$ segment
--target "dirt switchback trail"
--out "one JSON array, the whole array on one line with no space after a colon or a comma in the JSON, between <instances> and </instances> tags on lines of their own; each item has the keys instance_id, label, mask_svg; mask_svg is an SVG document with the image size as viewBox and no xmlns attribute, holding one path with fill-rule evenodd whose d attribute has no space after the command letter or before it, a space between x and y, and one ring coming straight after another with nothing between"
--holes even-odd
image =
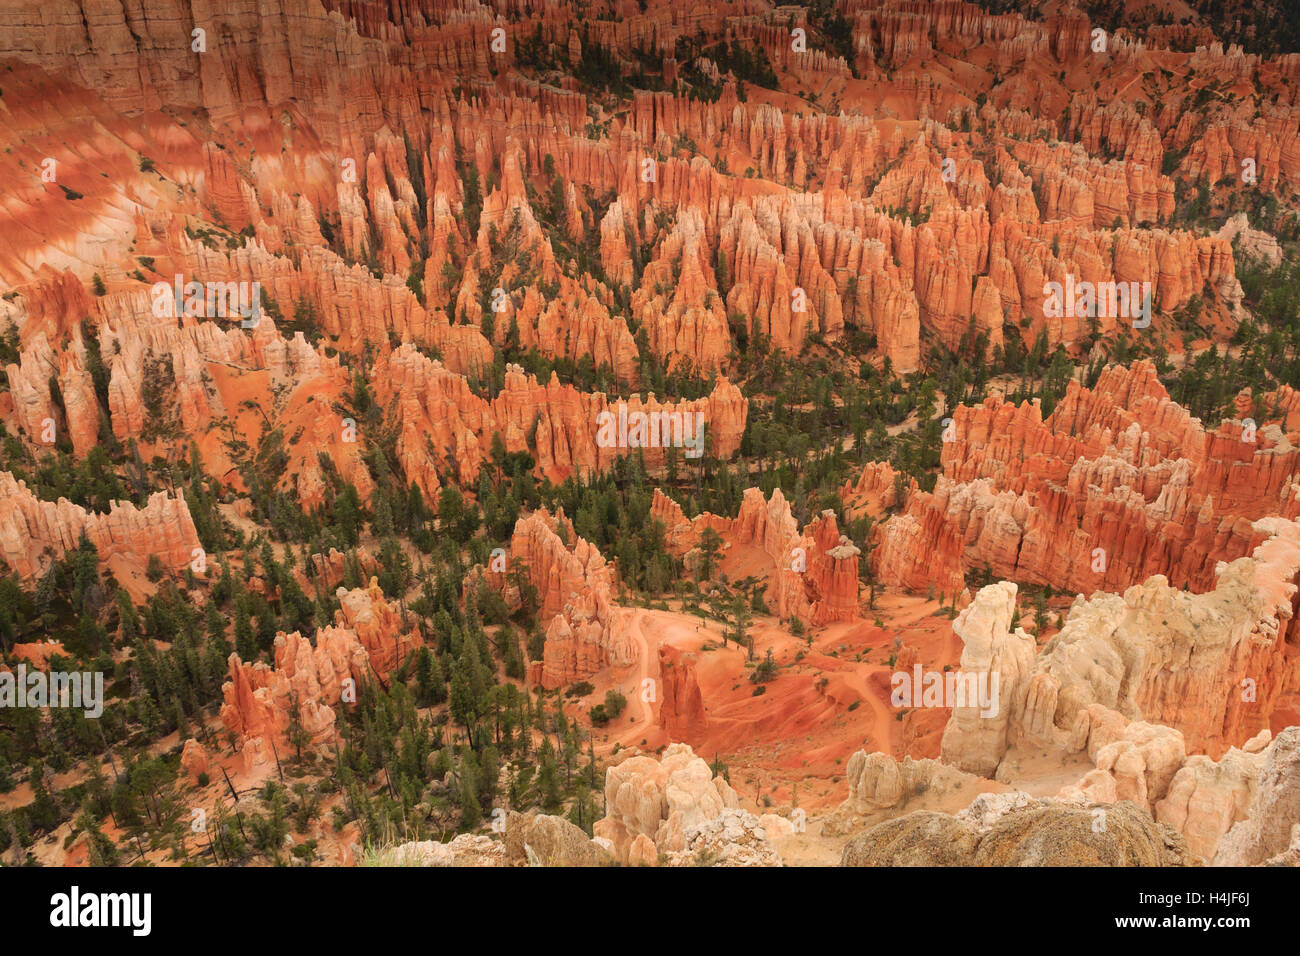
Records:
<instances>
[{"instance_id":1,"label":"dirt switchback trail","mask_svg":"<svg viewBox=\"0 0 1300 956\"><path fill-rule=\"evenodd\" d=\"M641 628L641 620L645 612L639 608L634 611L631 626L632 635L640 647L637 670L632 689L636 702L641 706L642 716L636 726L643 727L654 723L654 713L650 703L644 700L643 690L645 681L650 675L651 648ZM657 685L654 698L657 702L660 689ZM655 670L657 676L657 647L654 656L656 663Z\"/></svg>"}]
</instances>

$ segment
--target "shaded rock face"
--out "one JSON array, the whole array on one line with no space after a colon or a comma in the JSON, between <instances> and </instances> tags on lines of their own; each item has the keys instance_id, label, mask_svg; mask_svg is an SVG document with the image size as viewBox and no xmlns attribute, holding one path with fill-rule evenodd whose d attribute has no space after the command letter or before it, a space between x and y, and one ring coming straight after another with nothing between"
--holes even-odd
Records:
<instances>
[{"instance_id":1,"label":"shaded rock face","mask_svg":"<svg viewBox=\"0 0 1300 956\"><path fill-rule=\"evenodd\" d=\"M854 838L846 845L842 855L841 866L970 866L978 843L972 829L951 815L933 811L918 811L878 825Z\"/></svg>"},{"instance_id":2,"label":"shaded rock face","mask_svg":"<svg viewBox=\"0 0 1300 956\"><path fill-rule=\"evenodd\" d=\"M994 396L978 407L957 406L942 452L943 471L932 493L910 490L903 513L877 526L873 568L883 582L919 590L934 582L948 594L961 589L965 572L987 569L996 577L1086 594L1097 590L1120 591L1155 574L1198 592L1213 588L1218 562L1248 555L1264 538L1250 523L1268 515L1296 516L1293 485L1300 467L1300 451L1276 428L1261 423L1254 433L1238 420L1210 431L1169 398L1149 362L1136 362L1129 368L1109 366L1091 391L1072 382L1051 416L1043 421L1037 403L1014 406Z\"/></svg>"},{"instance_id":3,"label":"shaded rock face","mask_svg":"<svg viewBox=\"0 0 1300 956\"><path fill-rule=\"evenodd\" d=\"M1223 837L1235 824L1247 818L1265 760L1264 753L1250 752L1249 745L1246 750L1231 749L1217 762L1204 755L1191 755L1173 777L1165 797L1156 804L1156 819L1173 827L1186 836L1190 852L1207 862L1214 861Z\"/></svg>"},{"instance_id":4,"label":"shaded rock face","mask_svg":"<svg viewBox=\"0 0 1300 956\"><path fill-rule=\"evenodd\" d=\"M1265 862L1274 857L1282 857L1295 848L1295 829L1300 823L1300 728L1292 727L1280 733L1270 748L1260 772L1246 818L1236 823L1221 840L1213 863L1228 866L1253 865Z\"/></svg>"},{"instance_id":5,"label":"shaded rock face","mask_svg":"<svg viewBox=\"0 0 1300 956\"><path fill-rule=\"evenodd\" d=\"M766 502L759 489L747 489L739 512L731 528L734 541L761 549L772 561L776 568L775 587L775 604L779 614L784 617L802 609L801 617L811 614L812 609L805 590L805 578L811 579L812 588L826 582L826 559L818 560L820 553L812 554L807 534L801 535L788 503L778 488Z\"/></svg>"},{"instance_id":6,"label":"shaded rock face","mask_svg":"<svg viewBox=\"0 0 1300 956\"><path fill-rule=\"evenodd\" d=\"M181 757L181 767L189 776L192 784L197 784L200 776L208 773L210 765L210 759L206 750L196 738L190 738L185 741Z\"/></svg>"},{"instance_id":7,"label":"shaded rock face","mask_svg":"<svg viewBox=\"0 0 1300 956\"><path fill-rule=\"evenodd\" d=\"M992 823L980 826L954 816L928 811L918 811L878 825L851 840L844 850L841 866L1181 866L1190 863L1183 838L1170 827L1155 823L1145 811L1129 803L1090 807L1056 803L1034 802L998 815Z\"/></svg>"},{"instance_id":8,"label":"shaded rock face","mask_svg":"<svg viewBox=\"0 0 1300 956\"><path fill-rule=\"evenodd\" d=\"M659 724L668 734L671 740L679 741L688 740L702 733L707 725L706 709L696 674L697 655L668 645L660 645L658 652L663 697L659 709Z\"/></svg>"},{"instance_id":9,"label":"shaded rock face","mask_svg":"<svg viewBox=\"0 0 1300 956\"><path fill-rule=\"evenodd\" d=\"M313 579L325 588L336 588L341 584L349 568L349 562L354 562L355 569L362 575L371 574L379 569L380 565L366 547L362 546L346 553L331 547L328 552L313 554L310 558L310 578L299 569L295 569L295 575L301 587L305 590L311 588Z\"/></svg>"},{"instance_id":10,"label":"shaded rock face","mask_svg":"<svg viewBox=\"0 0 1300 956\"><path fill-rule=\"evenodd\" d=\"M428 841L409 842L386 848L376 855L371 865L389 867L498 867L507 865L505 860L506 848L502 842L483 835L469 834L460 834L448 842Z\"/></svg>"},{"instance_id":11,"label":"shaded rock face","mask_svg":"<svg viewBox=\"0 0 1300 956\"><path fill-rule=\"evenodd\" d=\"M536 814L522 814L511 811L507 815L503 838L505 864L513 866L530 865L528 850L542 866L589 867L609 865L613 860L604 847L588 838L581 829L561 817Z\"/></svg>"},{"instance_id":12,"label":"shaded rock face","mask_svg":"<svg viewBox=\"0 0 1300 956\"><path fill-rule=\"evenodd\" d=\"M1104 808L1104 818L1094 815L1088 807L1034 807L1014 811L1001 818L980 840L972 861L974 865L987 866L1101 865L1106 866L1180 866L1189 863L1183 838L1170 828L1154 823L1145 811L1129 803L1119 803Z\"/></svg>"},{"instance_id":13,"label":"shaded rock face","mask_svg":"<svg viewBox=\"0 0 1300 956\"><path fill-rule=\"evenodd\" d=\"M956 767L946 765L934 759L914 759L908 755L900 760L890 754L858 750L851 757L844 768L849 790L847 799L822 819L822 833L829 835L843 835L855 833L865 824L875 824L885 817L901 813L913 799L926 795L942 799L962 790L973 790L977 781L975 777Z\"/></svg>"}]
</instances>

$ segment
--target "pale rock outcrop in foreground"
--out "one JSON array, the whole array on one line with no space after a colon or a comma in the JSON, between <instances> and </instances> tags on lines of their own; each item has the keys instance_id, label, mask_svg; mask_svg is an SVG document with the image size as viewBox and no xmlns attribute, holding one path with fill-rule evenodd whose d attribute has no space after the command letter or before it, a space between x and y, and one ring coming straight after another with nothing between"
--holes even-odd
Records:
<instances>
[{"instance_id":1,"label":"pale rock outcrop in foreground","mask_svg":"<svg viewBox=\"0 0 1300 956\"><path fill-rule=\"evenodd\" d=\"M461 834L445 844L437 841L415 841L384 848L375 853L367 865L384 866L448 867L603 866L611 864L610 855L598 840L590 840L582 830L562 817L530 813L526 813L508 812L502 839L476 834Z\"/></svg>"},{"instance_id":2,"label":"pale rock outcrop in foreground","mask_svg":"<svg viewBox=\"0 0 1300 956\"><path fill-rule=\"evenodd\" d=\"M999 582L981 590L972 604L960 613L953 623L953 630L964 642L960 669L962 674L988 675L988 690L996 704L996 713L985 714L977 702L954 708L942 741L942 760L964 770L986 776L993 775L1006 750L1011 716L1022 711L1028 688L1028 678L1033 669L1036 643L1023 629L1010 630L1017 590L1011 582Z\"/></svg>"},{"instance_id":3,"label":"pale rock outcrop in foreground","mask_svg":"<svg viewBox=\"0 0 1300 956\"><path fill-rule=\"evenodd\" d=\"M362 864L383 867L498 867L504 865L505 845L501 842L484 835L460 834L446 844L436 841L418 841L401 844L381 850Z\"/></svg>"},{"instance_id":4,"label":"pale rock outcrop in foreground","mask_svg":"<svg viewBox=\"0 0 1300 956\"><path fill-rule=\"evenodd\" d=\"M1183 866L1190 862L1184 840L1171 826L1155 823L1143 809L1126 802L1102 808L1033 799L1022 793L986 795L961 814L953 815L920 810L877 825L849 841L843 852L841 866Z\"/></svg>"},{"instance_id":5,"label":"pale rock outcrop in foreground","mask_svg":"<svg viewBox=\"0 0 1300 956\"><path fill-rule=\"evenodd\" d=\"M1269 732L1264 730L1241 749L1233 747L1217 762L1204 755L1191 755L1175 774L1164 797L1155 804L1156 818L1175 827L1187 838L1190 851L1204 860L1213 861L1223 836L1238 822L1246 820L1267 755L1271 749Z\"/></svg>"},{"instance_id":6,"label":"pale rock outcrop in foreground","mask_svg":"<svg viewBox=\"0 0 1300 956\"><path fill-rule=\"evenodd\" d=\"M721 776L715 778L708 764L685 744L672 744L665 749L660 759L644 755L633 756L607 770L605 793L606 816L595 824L595 834L610 841L615 857L621 862L653 862L645 857L650 854L686 851L688 831L702 823L718 818L724 810L739 808L738 796Z\"/></svg>"},{"instance_id":7,"label":"pale rock outcrop in foreground","mask_svg":"<svg viewBox=\"0 0 1300 956\"><path fill-rule=\"evenodd\" d=\"M513 812L507 813L503 837L506 865L531 865L534 860L542 866L601 866L610 864L612 860L607 848L597 841L589 839L581 829L562 817L530 813L526 814Z\"/></svg>"},{"instance_id":8,"label":"pale rock outcrop in foreground","mask_svg":"<svg viewBox=\"0 0 1300 956\"><path fill-rule=\"evenodd\" d=\"M661 759L643 755L632 756L607 771L606 817L595 824L595 837L589 840L583 831L565 819L554 816L508 812L501 841L485 836L462 834L446 844L428 841L403 844L380 851L373 860L374 865L421 866L603 866L615 863L636 866L782 866L782 860L772 841L791 837L795 829L789 820L774 814L755 815L739 808L736 793L685 745L668 746Z\"/></svg>"},{"instance_id":9,"label":"pale rock outcrop in foreground","mask_svg":"<svg viewBox=\"0 0 1300 956\"><path fill-rule=\"evenodd\" d=\"M1044 800L1016 788L978 792L964 808L954 813L945 811L960 794L977 791L981 779L934 760L897 760L889 754L856 752L846 766L850 797L823 820L822 833L829 836L855 834L843 853L842 865L1191 865L1212 859L1214 844L1226 826L1213 835L1208 854L1196 822L1208 818L1218 823L1222 815L1212 803L1226 802L1230 821L1234 798L1241 805L1241 796L1228 788L1191 797L1207 805L1192 812L1192 823L1164 807L1154 816L1145 804L1116 796L1113 779L1108 793L1081 784L1064 788L1057 797ZM1253 753L1243 767L1261 766L1264 756ZM1267 850L1279 843L1275 835Z\"/></svg>"},{"instance_id":10,"label":"pale rock outcrop in foreground","mask_svg":"<svg viewBox=\"0 0 1300 956\"><path fill-rule=\"evenodd\" d=\"M972 794L981 782L979 777L930 758L915 759L907 755L900 760L888 753L858 750L848 759L845 775L849 789L848 798L822 820L822 833L829 835L846 835L903 811L920 798L943 800L960 791Z\"/></svg>"},{"instance_id":11,"label":"pale rock outcrop in foreground","mask_svg":"<svg viewBox=\"0 0 1300 956\"><path fill-rule=\"evenodd\" d=\"M1076 600L1064 625L1026 669L1015 649L1034 646L1024 632L1009 632L1016 586L1004 582L984 588L953 626L966 643L962 669L997 671L1001 679L999 714L993 718L955 708L944 734L943 759L961 768L1006 781L1015 776L1008 757L1086 753L1095 768L1059 793L1061 801L1105 805L1133 804L1184 836L1189 859L1218 864L1251 864L1289 852L1291 826L1300 820L1300 728L1289 728L1272 741L1267 722L1274 700L1296 687L1296 664L1287 641L1300 562L1300 523L1270 517L1255 524L1270 536L1250 557L1220 565L1216 590L1198 595L1171 588L1158 576L1119 595L1102 593ZM855 789L850 772L851 795L863 804L862 792L890 797L895 788L880 755L871 755L862 766L876 768Z\"/></svg>"},{"instance_id":12,"label":"pale rock outcrop in foreground","mask_svg":"<svg viewBox=\"0 0 1300 956\"><path fill-rule=\"evenodd\" d=\"M1259 864L1296 849L1296 829L1300 824L1300 728L1293 727L1281 732L1271 746L1258 779L1246 819L1235 824L1222 840L1214 861L1216 865L1234 866Z\"/></svg>"},{"instance_id":13,"label":"pale rock outcrop in foreground","mask_svg":"<svg viewBox=\"0 0 1300 956\"><path fill-rule=\"evenodd\" d=\"M668 853L665 862L670 866L701 866L746 867L781 866L782 860L772 842L773 838L790 835L792 827L789 821L777 815L767 814L760 817L739 808L726 808L716 817L691 824L684 832L684 849Z\"/></svg>"},{"instance_id":14,"label":"pale rock outcrop in foreground","mask_svg":"<svg viewBox=\"0 0 1300 956\"><path fill-rule=\"evenodd\" d=\"M967 641L962 670L996 670L1000 675L1000 708L995 718L955 711L945 733L944 760L990 776L1012 746L1087 753L1123 777L1137 759L1106 748L1118 742L1173 770L1159 772L1146 792L1127 795L1150 802L1160 798L1187 751L1218 755L1264 730L1275 701L1300 685L1300 661L1285 638L1292 623L1295 575L1300 571L1300 523L1274 517L1254 523L1269 538L1248 557L1219 566L1216 589L1201 595L1174 589L1159 575L1118 595L1103 593L1076 599L1063 626L1027 669L1017 654L1015 666L1007 666L1013 648L1024 646L1026 638L1008 631L1016 587L1006 581L982 589L953 627ZM1164 726L1162 730L1127 730L1132 721Z\"/></svg>"}]
</instances>

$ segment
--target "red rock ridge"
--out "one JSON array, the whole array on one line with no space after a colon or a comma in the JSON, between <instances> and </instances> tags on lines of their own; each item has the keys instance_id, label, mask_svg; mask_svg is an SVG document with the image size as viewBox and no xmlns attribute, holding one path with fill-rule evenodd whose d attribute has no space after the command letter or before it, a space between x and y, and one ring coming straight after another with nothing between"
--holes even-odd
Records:
<instances>
[{"instance_id":1,"label":"red rock ridge","mask_svg":"<svg viewBox=\"0 0 1300 956\"><path fill-rule=\"evenodd\" d=\"M603 667L625 668L635 663L639 650L630 635L630 611L614 604L615 571L593 545L576 535L561 510L554 518L543 509L517 521L511 541L510 561L523 568L539 596L538 620L546 625L543 660L532 664L529 679L550 690L593 675ZM504 574L488 574L489 580L504 587Z\"/></svg>"},{"instance_id":2,"label":"red rock ridge","mask_svg":"<svg viewBox=\"0 0 1300 956\"><path fill-rule=\"evenodd\" d=\"M229 658L230 678L223 686L223 703L219 716L242 754L245 770L278 756L282 759L289 755L287 737L295 705L298 709L298 718L313 747L327 746L335 740L336 707L353 699L370 673L369 655L351 630L328 627L318 630L314 645L297 632L276 635L274 669L261 661L249 665L232 653Z\"/></svg>"},{"instance_id":3,"label":"red rock ridge","mask_svg":"<svg viewBox=\"0 0 1300 956\"><path fill-rule=\"evenodd\" d=\"M176 571L188 566L201 546L184 496L171 497L164 491L155 492L141 509L129 502L115 502L108 513L92 513L62 498L57 503L40 500L9 472L0 472L0 557L23 581L33 582L41 576L51 562L76 549L82 533L96 547L101 565L122 557L143 570L152 556L157 556L166 570Z\"/></svg>"},{"instance_id":4,"label":"red rock ridge","mask_svg":"<svg viewBox=\"0 0 1300 956\"><path fill-rule=\"evenodd\" d=\"M878 526L873 565L882 582L920 590L933 581L947 593L962 589L964 572L988 569L994 576L1088 594L1098 589L1118 591L1158 573L1197 592L1212 588L1218 562L1249 554L1262 540L1250 522L1271 514L1300 514L1296 496L1300 453L1275 426L1259 427L1253 438L1242 422L1226 422L1210 432L1167 396L1150 363L1138 362L1130 368L1108 367L1092 391L1072 382L1053 414L1044 422L1036 403L1016 407L994 396L975 408L958 406L953 415L952 437L942 450L943 472L931 494L910 489L903 513Z\"/></svg>"},{"instance_id":5,"label":"red rock ridge","mask_svg":"<svg viewBox=\"0 0 1300 956\"><path fill-rule=\"evenodd\" d=\"M796 617L812 625L859 618L860 613L858 598L858 549L840 533L833 512L826 511L801 532L780 489L774 491L770 500L765 501L759 488L746 489L738 515L733 520L706 513L688 521L678 505L656 488L650 516L664 524L667 547L680 558L698 546L703 529L710 526L722 536L725 547L748 546L761 550L772 563L769 595L774 611L783 618Z\"/></svg>"},{"instance_id":6,"label":"red rock ridge","mask_svg":"<svg viewBox=\"0 0 1300 956\"><path fill-rule=\"evenodd\" d=\"M658 716L659 724L668 734L671 741L684 741L698 738L707 728L707 714L696 673L697 655L664 643L658 648L658 657L663 693Z\"/></svg>"},{"instance_id":7,"label":"red rock ridge","mask_svg":"<svg viewBox=\"0 0 1300 956\"><path fill-rule=\"evenodd\" d=\"M553 377L545 386L513 365L507 369L504 389L490 401L473 394L468 381L408 345L394 350L376 376L377 391L383 404L395 403L399 423L398 452L405 474L431 498L441 486L440 475L454 470L453 480L473 488L483 461L489 456L493 433L501 434L508 452L531 452L536 459L537 473L559 483L571 475L585 476L604 470L633 449L598 446L598 415L618 408L601 393L583 393ZM737 451L747 415L747 400L724 377L707 398L670 404L634 396L627 404L628 412L702 414L706 437L715 456L727 459ZM666 456L663 448L642 448L648 467L662 466Z\"/></svg>"},{"instance_id":8,"label":"red rock ridge","mask_svg":"<svg viewBox=\"0 0 1300 956\"><path fill-rule=\"evenodd\" d=\"M414 615L402 612L401 608L389 602L378 585L376 578L371 577L367 587L350 590L341 587L335 592L341 607L336 613L337 628L351 630L367 652L371 666L382 680L392 671L423 643L415 627Z\"/></svg>"}]
</instances>

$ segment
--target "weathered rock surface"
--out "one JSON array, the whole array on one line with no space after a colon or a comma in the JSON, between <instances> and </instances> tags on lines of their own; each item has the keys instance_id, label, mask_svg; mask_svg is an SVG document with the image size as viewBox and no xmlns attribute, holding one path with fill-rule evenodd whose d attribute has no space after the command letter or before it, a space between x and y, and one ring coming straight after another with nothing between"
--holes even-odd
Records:
<instances>
[{"instance_id":1,"label":"weathered rock surface","mask_svg":"<svg viewBox=\"0 0 1300 956\"><path fill-rule=\"evenodd\" d=\"M992 660L1000 669L1000 704L997 716L955 712L945 734L944 759L980 773L992 773L1011 743L1025 743L1088 751L1095 761L1106 744L1122 739L1129 721L1149 721L1179 732L1184 750L1218 755L1264 730L1275 702L1298 685L1300 661L1291 638L1296 575L1300 572L1300 524L1275 517L1254 523L1258 534L1270 536L1250 556L1219 566L1217 587L1204 595L1177 591L1158 576L1119 595L1102 593L1076 600L1063 626L1034 659L1032 638L1009 631L1016 589L1006 581L983 589L953 627L966 642L962 669L987 670ZM1012 666L1008 649L1024 647ZM1154 800L1164 795L1162 790L1144 798ZM988 624L973 631L970 621Z\"/></svg>"},{"instance_id":2,"label":"weathered rock surface","mask_svg":"<svg viewBox=\"0 0 1300 956\"><path fill-rule=\"evenodd\" d=\"M447 843L435 841L420 841L401 844L381 850L368 865L387 867L496 867L507 865L505 861L506 848L504 843L486 836L466 833L460 834Z\"/></svg>"},{"instance_id":3,"label":"weathered rock surface","mask_svg":"<svg viewBox=\"0 0 1300 956\"><path fill-rule=\"evenodd\" d=\"M190 738L185 741L181 757L181 766L189 776L192 784L198 784L200 776L209 773L210 759L206 750L196 738Z\"/></svg>"},{"instance_id":4,"label":"weathered rock surface","mask_svg":"<svg viewBox=\"0 0 1300 956\"><path fill-rule=\"evenodd\" d=\"M401 608L386 599L376 580L372 576L367 587L350 590L340 587L336 593L341 608L336 614L336 626L353 632L367 653L370 665L381 678L386 676L420 646L421 640L415 625L414 615L408 612L403 614Z\"/></svg>"},{"instance_id":5,"label":"weathered rock surface","mask_svg":"<svg viewBox=\"0 0 1300 956\"><path fill-rule=\"evenodd\" d=\"M859 750L852 755L844 768L849 790L846 800L822 819L822 832L829 835L856 833L865 823L873 823L902 811L911 801L919 797L942 798L962 790L973 791L979 780L974 775L932 759L914 759L908 755L899 760L889 754Z\"/></svg>"},{"instance_id":6,"label":"weathered rock surface","mask_svg":"<svg viewBox=\"0 0 1300 956\"><path fill-rule=\"evenodd\" d=\"M505 846L504 859L506 865L517 866L529 865L528 849L543 866L588 867L608 865L613 861L605 848L588 838L582 830L562 817L539 814L523 814L511 811L507 814L503 842Z\"/></svg>"},{"instance_id":7,"label":"weathered rock surface","mask_svg":"<svg viewBox=\"0 0 1300 956\"><path fill-rule=\"evenodd\" d=\"M704 700L698 681L696 669L698 655L663 643L658 649L659 671L662 690L662 698L659 709L659 724L668 734L670 740L685 741L695 738L706 729L708 719Z\"/></svg>"},{"instance_id":8,"label":"weathered rock surface","mask_svg":"<svg viewBox=\"0 0 1300 956\"><path fill-rule=\"evenodd\" d=\"M558 483L571 476L586 477L609 468L618 457L641 452L650 468L664 464L663 426L656 430L652 422L667 421L669 440L694 440L697 419L714 456L727 459L737 451L747 416L747 401L736 386L721 378L707 398L673 404L636 396L624 405L629 423L639 415L653 416L642 447L633 447L630 425L625 446L601 444L601 414L608 412L618 422L621 408L602 393L582 393L553 376L545 386L516 366L507 368L504 390L490 402L474 394L467 379L408 345L392 351L377 381L381 401L397 404L399 425L398 454L405 472L430 498L442 484L441 475L473 488L490 451L493 434L501 434L508 452L530 452L537 462L537 473ZM691 451L683 446L679 456Z\"/></svg>"},{"instance_id":9,"label":"weathered rock surface","mask_svg":"<svg viewBox=\"0 0 1300 956\"><path fill-rule=\"evenodd\" d=\"M1182 837L1170 827L1158 824L1142 809L1126 802L1103 807L1105 826L1097 827L1094 808L1050 801L1012 801L1006 811L960 817L929 811L918 811L878 825L851 840L844 850L841 866L1183 866L1191 863Z\"/></svg>"},{"instance_id":10,"label":"weathered rock surface","mask_svg":"<svg viewBox=\"0 0 1300 956\"><path fill-rule=\"evenodd\" d=\"M1156 804L1157 819L1174 827L1187 838L1189 851L1207 862L1214 860L1221 840L1234 824L1246 819L1265 760L1265 754L1232 748L1216 762L1205 755L1191 755L1173 777L1165 797Z\"/></svg>"},{"instance_id":11,"label":"weathered rock surface","mask_svg":"<svg viewBox=\"0 0 1300 956\"><path fill-rule=\"evenodd\" d=\"M633 756L607 769L605 792L606 816L595 824L595 834L611 842L616 859L627 864L635 843L643 854L641 837L651 842L657 854L686 851L688 836L700 824L719 818L725 809L738 807L738 796L721 776L715 778L708 764L685 744L670 744L658 759L648 756Z\"/></svg>"},{"instance_id":12,"label":"weathered rock surface","mask_svg":"<svg viewBox=\"0 0 1300 956\"><path fill-rule=\"evenodd\" d=\"M1215 865L1234 866L1259 864L1285 854L1295 847L1294 830L1300 823L1300 728L1292 727L1279 734L1270 747L1264 760L1245 819L1236 823L1221 840L1214 861Z\"/></svg>"},{"instance_id":13,"label":"weathered rock surface","mask_svg":"<svg viewBox=\"0 0 1300 956\"><path fill-rule=\"evenodd\" d=\"M773 826L768 817L760 818L739 808L725 808L716 816L693 823L686 828L683 837L684 848L667 854L667 866L761 867L783 865L780 855L769 838L768 828Z\"/></svg>"},{"instance_id":14,"label":"weathered rock surface","mask_svg":"<svg viewBox=\"0 0 1300 956\"><path fill-rule=\"evenodd\" d=\"M606 665L624 669L635 663L639 649L629 633L631 610L614 604L615 571L593 545L577 536L562 510L553 518L543 509L517 521L511 541L510 559L523 567L539 596L538 620L546 623L543 661L534 663L530 678L550 690L590 676ZM488 574L504 586L504 574Z\"/></svg>"},{"instance_id":15,"label":"weathered rock surface","mask_svg":"<svg viewBox=\"0 0 1300 956\"><path fill-rule=\"evenodd\" d=\"M297 632L276 635L274 668L260 661L249 665L232 653L229 659L230 680L223 684L223 702L219 716L242 754L246 770L273 759L277 752L287 757L286 746L295 746L287 737L296 716L308 746L321 747L335 741L336 708L354 701L371 668L368 654L352 631L328 627L317 630L315 647Z\"/></svg>"}]
</instances>

